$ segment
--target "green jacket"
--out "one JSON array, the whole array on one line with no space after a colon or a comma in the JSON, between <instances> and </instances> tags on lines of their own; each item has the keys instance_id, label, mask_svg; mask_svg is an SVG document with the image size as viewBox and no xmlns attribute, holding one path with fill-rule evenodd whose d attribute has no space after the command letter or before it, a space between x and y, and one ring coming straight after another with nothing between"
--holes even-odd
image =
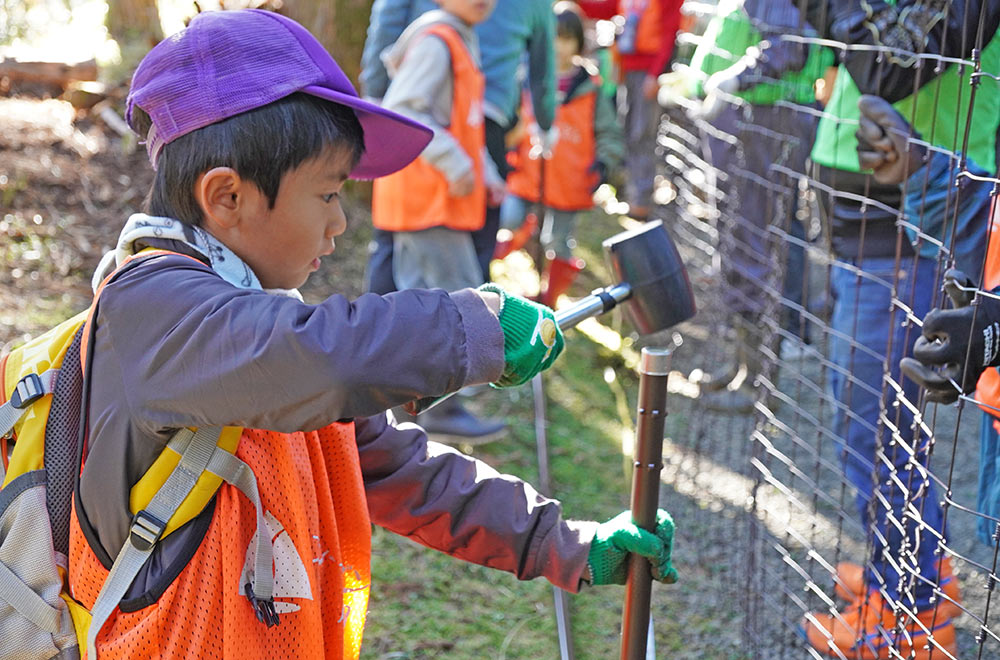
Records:
<instances>
[{"instance_id":1,"label":"green jacket","mask_svg":"<svg viewBox=\"0 0 1000 660\"><path fill-rule=\"evenodd\" d=\"M772 29L781 26L774 23L785 23L784 27L791 31L797 30L800 22L795 7L783 0L759 0L755 3L742 0L724 0L720 5L718 14L712 18L692 58L691 67L697 74L693 78L690 94L697 97L704 96L703 83L711 75L740 63L738 70L739 90L735 95L754 105L772 105L780 100L809 105L815 101L814 83L833 62L833 52L817 45L783 40L776 33L767 38L755 26L754 18L758 18Z\"/></svg>"},{"instance_id":2,"label":"green jacket","mask_svg":"<svg viewBox=\"0 0 1000 660\"><path fill-rule=\"evenodd\" d=\"M962 151L969 108L971 67L952 64L912 95L893 104L927 142L953 152ZM856 149L856 133L860 112L857 105L861 92L845 67L841 64L831 98L820 121L811 157L816 163L837 169L857 172L861 171ZM996 135L1000 120L1000 86L988 79L978 87L972 110L973 118L966 155L990 172L996 171ZM1000 39L995 35L982 50L982 71L1000 74Z\"/></svg>"}]
</instances>

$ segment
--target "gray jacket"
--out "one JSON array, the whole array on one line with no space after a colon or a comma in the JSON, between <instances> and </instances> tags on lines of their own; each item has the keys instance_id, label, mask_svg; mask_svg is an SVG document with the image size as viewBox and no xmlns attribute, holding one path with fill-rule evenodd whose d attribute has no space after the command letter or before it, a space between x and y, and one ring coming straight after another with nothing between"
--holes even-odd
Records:
<instances>
[{"instance_id":1,"label":"gray jacket","mask_svg":"<svg viewBox=\"0 0 1000 660\"><path fill-rule=\"evenodd\" d=\"M433 10L422 15L408 27L393 46L382 54L382 58L391 80L382 103L384 107L414 119L433 129L435 136L420 155L452 182L457 181L473 167L472 159L447 130L451 122L454 83L449 48L441 39L422 36L426 29L435 24L445 24L455 29L461 36L478 66L481 59L476 34L470 26L449 13L439 10ZM480 155L483 160L485 180L489 183L503 183L500 176L484 145Z\"/></svg>"},{"instance_id":2,"label":"gray jacket","mask_svg":"<svg viewBox=\"0 0 1000 660\"><path fill-rule=\"evenodd\" d=\"M564 589L578 589L595 524L564 521L558 503L541 497L531 486L513 477L500 475L479 461L428 440L422 429L411 424L396 425L383 411L417 397L444 393L498 378L503 368L503 336L497 320L474 291L410 290L381 297L370 293L352 301L335 295L316 305L230 285L209 268L181 256L154 257L120 273L102 292L97 311L90 363L87 454L77 493L77 506L82 529L97 557L108 567L126 539L130 523L129 490L163 449L170 436L180 427L230 425L287 432L317 429L339 420L353 418L372 522L463 559L510 571L525 579L543 575ZM213 507L163 540L121 605L126 612L155 601L200 542L212 514Z\"/></svg>"},{"instance_id":3,"label":"gray jacket","mask_svg":"<svg viewBox=\"0 0 1000 660\"><path fill-rule=\"evenodd\" d=\"M485 115L506 129L511 125L520 103L522 82L525 76L522 72L522 60L527 64L527 79L538 124L547 131L554 120L555 72L553 44L555 36L555 19L550 2L543 0L504 0L497 3L491 15L475 28L481 44L482 56L482 69L486 79ZM409 23L422 14L436 8L435 0L374 0L362 58L362 69L359 79L362 95L373 98L383 98L389 81L380 56L400 35Z\"/></svg>"}]
</instances>

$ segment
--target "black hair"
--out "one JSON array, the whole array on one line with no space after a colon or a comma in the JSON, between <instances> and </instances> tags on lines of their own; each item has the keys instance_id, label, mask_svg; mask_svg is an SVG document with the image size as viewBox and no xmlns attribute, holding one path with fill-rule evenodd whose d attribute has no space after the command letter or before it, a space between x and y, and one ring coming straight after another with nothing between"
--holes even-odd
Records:
<instances>
[{"instance_id":1,"label":"black hair","mask_svg":"<svg viewBox=\"0 0 1000 660\"><path fill-rule=\"evenodd\" d=\"M575 3L567 2L557 2L554 8L556 19L556 34L560 37L577 40L577 54L583 54L585 50L585 40L583 23L577 7Z\"/></svg>"},{"instance_id":2,"label":"black hair","mask_svg":"<svg viewBox=\"0 0 1000 660\"><path fill-rule=\"evenodd\" d=\"M199 175L215 167L231 167L244 179L253 182L269 200L269 207L273 208L283 176L328 147L344 147L350 150L355 166L364 152L364 137L362 127L353 110L346 106L301 93L295 93L266 105L234 116L183 135L164 146L160 153L153 183L145 203L145 211L152 215L170 217L191 225L200 225L203 219L201 210L194 195L194 187ZM137 106L132 112L132 128L140 135L146 135L151 123L148 115Z\"/></svg>"}]
</instances>

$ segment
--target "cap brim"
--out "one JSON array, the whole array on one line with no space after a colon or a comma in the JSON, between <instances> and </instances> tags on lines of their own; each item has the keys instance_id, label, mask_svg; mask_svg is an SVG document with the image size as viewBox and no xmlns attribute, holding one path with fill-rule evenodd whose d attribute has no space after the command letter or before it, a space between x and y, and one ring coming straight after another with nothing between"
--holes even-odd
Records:
<instances>
[{"instance_id":1,"label":"cap brim","mask_svg":"<svg viewBox=\"0 0 1000 660\"><path fill-rule=\"evenodd\" d=\"M318 86L307 86L300 91L320 98L345 105L355 110L364 131L365 150L357 166L351 173L351 179L374 179L400 170L418 157L433 137L433 130L414 120L383 108L378 105L355 96Z\"/></svg>"}]
</instances>

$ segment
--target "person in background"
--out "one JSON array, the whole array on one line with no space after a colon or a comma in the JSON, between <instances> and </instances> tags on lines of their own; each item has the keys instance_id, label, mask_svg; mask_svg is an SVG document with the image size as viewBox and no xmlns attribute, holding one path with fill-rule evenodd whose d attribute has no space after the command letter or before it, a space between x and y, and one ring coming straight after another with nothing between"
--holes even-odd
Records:
<instances>
[{"instance_id":1,"label":"person in background","mask_svg":"<svg viewBox=\"0 0 1000 660\"><path fill-rule=\"evenodd\" d=\"M996 170L997 130L1000 125L1000 90L994 85L979 86L971 109L972 121L965 141L971 67L931 56L967 58L977 49L983 71L1000 71L1000 39L995 35L1000 17L1000 1L970 0L948 3L948 10L917 0L854 0L832 3L811 0L806 3L807 18L822 38L832 38L858 47L843 50L832 94L821 118L811 158L817 166L817 195L830 233L832 250L831 291L834 299L829 340L829 386L835 402L832 429L843 446L842 467L845 480L854 490L858 517L872 538L863 563L841 562L834 576L838 592L849 601L843 609L812 612L801 624L810 645L825 652L832 646L849 657L875 653L884 656L891 649L920 658L954 649L953 617L960 613L945 547L946 531L936 483L926 475L929 445L907 405L897 405L896 398L918 401L919 387L900 372L900 361L911 354L916 331L909 319L927 316L937 290L938 262L900 236L905 199L898 182L884 183L866 169L871 148L858 139L862 95L884 98L937 148L963 155L988 171ZM935 626L931 651L926 629ZM912 519L908 511L920 511L919 520Z\"/></svg>"},{"instance_id":2,"label":"person in background","mask_svg":"<svg viewBox=\"0 0 1000 660\"><path fill-rule=\"evenodd\" d=\"M624 146L613 108L601 94L601 80L594 62L584 58L585 46L584 26L575 3L559 2L554 6L557 28L555 45L558 82L557 108L554 126L555 140L550 152L544 152L540 137L541 131L534 121L530 101L526 98L520 121L528 126L516 149L511 155L512 171L508 176L508 194L501 205L501 226L518 235L517 229L525 225L530 205L537 204L544 209L544 217L540 239L546 260L539 301L553 307L560 295L567 290L583 267L583 261L573 256L574 241L573 232L578 212L593 208L593 193L606 179L607 173L621 162Z\"/></svg>"},{"instance_id":3,"label":"person in background","mask_svg":"<svg viewBox=\"0 0 1000 660\"><path fill-rule=\"evenodd\" d=\"M507 174L505 134L515 124L521 93L519 69L523 59L527 62L527 81L538 124L546 137L554 119L555 81L553 43L555 31L551 3L546 0L505 0L497 3L491 15L475 28L481 53L481 67L486 83L483 111L485 118L486 143L491 158L502 178ZM438 6L433 0L374 0L361 64L360 91L364 98L382 99L390 82L381 56L399 37L407 26L420 15ZM392 237L383 231L375 229L366 275L366 290L386 294L396 288L392 278ZM477 255L485 279L489 279L489 264L493 257L499 220L499 205L492 205L487 208L484 228L472 233Z\"/></svg>"},{"instance_id":4,"label":"person in background","mask_svg":"<svg viewBox=\"0 0 1000 660\"><path fill-rule=\"evenodd\" d=\"M805 229L795 215L798 209L798 178L776 170L777 166L805 177L806 161L816 132L818 107L813 86L834 59L830 50L795 39L783 39L783 35L815 36L790 0L725 0L709 24L684 75L689 85L685 95L703 100L692 115L710 123L713 130L704 132L721 192L719 238L726 305L735 337L735 361L707 373L701 381L704 404L710 409L731 413L750 413L755 401L753 383L760 371L761 320L769 287L777 288L782 298L780 330L787 337L807 341L807 326L797 311L807 298L806 279ZM772 226L790 238L775 247ZM763 182L783 187L780 194Z\"/></svg>"},{"instance_id":5,"label":"person in background","mask_svg":"<svg viewBox=\"0 0 1000 660\"><path fill-rule=\"evenodd\" d=\"M661 111L657 102L658 76L665 72L673 52L675 38L680 22L680 10L683 0L579 0L580 9L591 18L609 20L619 15L624 17L624 25L615 42L615 48L622 85L619 89L618 106L625 133L626 200L629 205L629 215L638 220L646 220L649 216L655 177L655 142Z\"/></svg>"},{"instance_id":6,"label":"person in background","mask_svg":"<svg viewBox=\"0 0 1000 660\"><path fill-rule=\"evenodd\" d=\"M434 136L418 158L404 169L374 182L371 219L375 228L390 232L393 240L392 273L398 289L441 288L450 291L481 285L484 279L471 234L484 227L487 201L496 206L504 195L505 185L486 151L483 109L484 83L479 67L478 42L473 27L488 16L494 3L471 0L440 0L440 8L422 15L408 27L383 57L392 78L381 105L432 128ZM486 442L497 438L506 428L500 420L480 420L463 406L459 398L453 397L421 414L418 422L439 440L450 442Z\"/></svg>"}]
</instances>

